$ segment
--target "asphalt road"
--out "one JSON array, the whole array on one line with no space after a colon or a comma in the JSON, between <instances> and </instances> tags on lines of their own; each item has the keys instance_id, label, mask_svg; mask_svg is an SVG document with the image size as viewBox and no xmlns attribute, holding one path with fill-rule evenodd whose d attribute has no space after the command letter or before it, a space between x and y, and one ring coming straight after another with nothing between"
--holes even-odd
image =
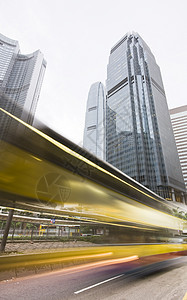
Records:
<instances>
[{"instance_id":1,"label":"asphalt road","mask_svg":"<svg viewBox=\"0 0 187 300\"><path fill-rule=\"evenodd\" d=\"M76 267L72 267L48 273L29 276L17 279L13 279L0 282L0 300L7 300L69 300L75 299L102 300L102 299L113 300L182 300L187 291L187 258L177 258L173 260L174 266L162 265L166 268L153 274L147 274L149 270L140 268L135 270L137 272L132 274L132 267L138 266L137 262L132 262L127 264L123 263L118 265L102 266L92 263L92 264Z\"/></svg>"}]
</instances>

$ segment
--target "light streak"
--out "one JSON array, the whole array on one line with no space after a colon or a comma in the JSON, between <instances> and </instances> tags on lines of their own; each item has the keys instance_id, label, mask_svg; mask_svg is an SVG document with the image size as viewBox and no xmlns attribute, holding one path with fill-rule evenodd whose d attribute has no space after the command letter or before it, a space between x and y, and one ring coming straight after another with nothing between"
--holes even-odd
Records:
<instances>
[{"instance_id":1,"label":"light streak","mask_svg":"<svg viewBox=\"0 0 187 300\"><path fill-rule=\"evenodd\" d=\"M30 156L38 161L42 161L42 159L39 159L39 158L32 155L30 155Z\"/></svg>"},{"instance_id":2,"label":"light streak","mask_svg":"<svg viewBox=\"0 0 187 300\"><path fill-rule=\"evenodd\" d=\"M143 225L149 226L164 227L165 229L165 224L159 223L163 225L161 225L150 223L146 223L148 222L138 220L138 222L135 222L134 219L129 218L125 217L123 220L120 216L120 219L113 216L109 216L101 214L94 214L92 211L92 215L88 214L89 213L83 212L84 216L85 214L86 219L82 217L78 217L83 213L81 212L74 212L75 215L70 218L79 218L79 220L95 223L105 224L110 225L125 227L141 229L146 230L155 230L150 228L140 227ZM47 140L59 148L80 160L82 160L93 167L120 181L134 189L137 190L150 198L152 198L157 201L162 202L158 200L135 187L120 178L99 166L88 159L84 157L60 143L60 142L55 141L54 139L43 133L39 130L35 128L16 117L1 108L0 109L1 111L13 118L23 125ZM179 220L179 218L170 215L164 212L160 212L163 214L161 215L166 215L168 216L174 220ZM121 224L117 223L116 225L116 220L120 222L130 223L128 222L135 223L133 224ZM32 155L30 156L34 158L34 159L42 161L38 158ZM169 228L173 229L173 226L167 224L167 228ZM65 211L62 213L67 213L72 214L72 211ZM100 221L99 218L107 218L107 220ZM97 188L96 190L94 187L90 187L96 192ZM141 204L143 206L148 207L147 205ZM96 219L95 220L90 218L92 217ZM133 201L139 202L133 199ZM29 204L26 205L29 206ZM33 209L33 204L32 207ZM181 219L180 220L182 223Z\"/></svg>"},{"instance_id":3,"label":"light streak","mask_svg":"<svg viewBox=\"0 0 187 300\"><path fill-rule=\"evenodd\" d=\"M61 149L67 153L72 155L80 160L84 161L85 162L95 168L112 177L129 186L134 189L150 198L154 199L154 200L162 203L163 202L159 200L152 196L151 196L128 183L122 179L113 174L94 163L88 159L65 146L59 142L52 138L46 134L37 129L18 118L5 110L1 108L0 109L0 110L14 119L28 128L44 138Z\"/></svg>"}]
</instances>

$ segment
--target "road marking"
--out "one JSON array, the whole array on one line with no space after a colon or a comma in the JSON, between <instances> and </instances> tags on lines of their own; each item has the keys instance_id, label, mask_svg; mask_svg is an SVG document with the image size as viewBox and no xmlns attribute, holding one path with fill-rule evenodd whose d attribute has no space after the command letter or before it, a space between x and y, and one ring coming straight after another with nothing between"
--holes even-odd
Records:
<instances>
[{"instance_id":1,"label":"road marking","mask_svg":"<svg viewBox=\"0 0 187 300\"><path fill-rule=\"evenodd\" d=\"M74 294L78 294L87 290L95 287L110 281L118 278L124 276L124 274L122 274L117 276L116 276L103 281L98 283L85 288L78 291L74 292Z\"/></svg>"},{"instance_id":2,"label":"road marking","mask_svg":"<svg viewBox=\"0 0 187 300\"><path fill-rule=\"evenodd\" d=\"M186 293L183 299L183 300L187 300L187 293Z\"/></svg>"}]
</instances>

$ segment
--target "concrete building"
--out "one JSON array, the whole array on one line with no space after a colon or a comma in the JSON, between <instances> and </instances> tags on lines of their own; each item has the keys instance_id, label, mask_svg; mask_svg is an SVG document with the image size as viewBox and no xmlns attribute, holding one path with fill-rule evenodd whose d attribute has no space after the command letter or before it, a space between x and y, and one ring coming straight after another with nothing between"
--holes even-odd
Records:
<instances>
[{"instance_id":1,"label":"concrete building","mask_svg":"<svg viewBox=\"0 0 187 300\"><path fill-rule=\"evenodd\" d=\"M170 109L170 115L173 129L177 148L181 166L184 179L186 188L186 192L187 190L187 105L183 106L181 106L176 108Z\"/></svg>"},{"instance_id":2,"label":"concrete building","mask_svg":"<svg viewBox=\"0 0 187 300\"><path fill-rule=\"evenodd\" d=\"M103 84L100 82L96 82L91 86L88 97L86 110L85 125L83 143L83 147L96 156L104 160L105 160L105 102L106 100L105 96L105 92Z\"/></svg>"}]
</instances>

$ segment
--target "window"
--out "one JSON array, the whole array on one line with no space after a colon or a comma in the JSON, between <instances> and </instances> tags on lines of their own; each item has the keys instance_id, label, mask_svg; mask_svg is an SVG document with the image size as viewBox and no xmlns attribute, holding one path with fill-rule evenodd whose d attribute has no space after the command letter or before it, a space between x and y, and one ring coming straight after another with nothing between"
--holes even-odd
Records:
<instances>
[{"instance_id":1,"label":"window","mask_svg":"<svg viewBox=\"0 0 187 300\"><path fill-rule=\"evenodd\" d=\"M87 130L91 130L96 129L96 125L92 125L92 126L87 127Z\"/></svg>"},{"instance_id":2,"label":"window","mask_svg":"<svg viewBox=\"0 0 187 300\"><path fill-rule=\"evenodd\" d=\"M90 111L96 110L97 106L93 106L95 107L91 107L87 110Z\"/></svg>"}]
</instances>

